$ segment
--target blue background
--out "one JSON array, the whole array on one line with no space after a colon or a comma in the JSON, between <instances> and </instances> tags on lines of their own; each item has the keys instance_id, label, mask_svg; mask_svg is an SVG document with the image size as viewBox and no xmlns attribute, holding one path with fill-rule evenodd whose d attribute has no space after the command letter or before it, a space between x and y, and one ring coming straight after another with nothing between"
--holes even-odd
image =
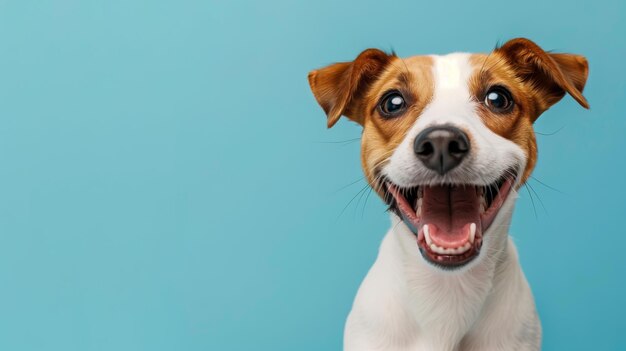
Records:
<instances>
[{"instance_id":1,"label":"blue background","mask_svg":"<svg viewBox=\"0 0 626 351\"><path fill-rule=\"evenodd\" d=\"M308 71L336 61L351 60L364 48L395 49L400 56L458 51L485 52L509 38L526 35L547 49L585 54L592 70L585 93L592 107L587 112L568 97L541 117L536 125L541 156L534 177L557 191L531 179L532 192L523 188L512 228L524 268L534 292L544 328L544 350L617 350L626 343L625 298L624 176L626 72L626 9L623 1L526 1L522 2L356 1L121 1L18 1L0 1L0 350L338 350L341 346L343 324L358 286L375 257L389 221L379 198L358 193L365 186L359 165L359 127L344 119L331 131L325 130L325 117L310 93L306 78Z\"/></svg>"}]
</instances>

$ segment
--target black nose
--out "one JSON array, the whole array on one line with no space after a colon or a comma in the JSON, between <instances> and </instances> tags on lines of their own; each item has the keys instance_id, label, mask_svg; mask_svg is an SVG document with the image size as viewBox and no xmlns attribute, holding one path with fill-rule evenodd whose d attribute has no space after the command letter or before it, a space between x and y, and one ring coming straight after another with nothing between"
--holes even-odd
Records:
<instances>
[{"instance_id":1,"label":"black nose","mask_svg":"<svg viewBox=\"0 0 626 351\"><path fill-rule=\"evenodd\" d=\"M442 175L459 165L470 149L470 144L467 135L459 129L451 126L436 126L424 129L416 138L414 144L414 152L426 167L437 172Z\"/></svg>"}]
</instances>

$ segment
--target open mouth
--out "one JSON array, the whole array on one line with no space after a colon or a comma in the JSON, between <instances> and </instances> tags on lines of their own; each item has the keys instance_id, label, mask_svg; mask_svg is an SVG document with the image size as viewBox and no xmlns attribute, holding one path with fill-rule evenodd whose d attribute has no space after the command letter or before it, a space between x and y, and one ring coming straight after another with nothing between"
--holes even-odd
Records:
<instances>
[{"instance_id":1,"label":"open mouth","mask_svg":"<svg viewBox=\"0 0 626 351\"><path fill-rule=\"evenodd\" d=\"M483 240L483 235L491 225L511 190L515 179L515 172L507 171L502 177L492 184L486 185L465 184L435 185L431 186L423 185L407 188L402 188L389 182L385 182L387 190L392 195L391 207L404 221L417 237L418 246L424 258L436 265L446 268L453 268L463 266L479 255Z\"/></svg>"}]
</instances>

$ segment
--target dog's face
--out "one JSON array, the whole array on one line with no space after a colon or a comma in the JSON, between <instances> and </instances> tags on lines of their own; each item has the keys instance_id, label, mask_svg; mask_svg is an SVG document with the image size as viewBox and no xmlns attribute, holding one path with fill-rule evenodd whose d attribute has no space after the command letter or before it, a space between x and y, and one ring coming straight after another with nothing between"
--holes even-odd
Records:
<instances>
[{"instance_id":1,"label":"dog's face","mask_svg":"<svg viewBox=\"0 0 626 351\"><path fill-rule=\"evenodd\" d=\"M478 257L493 228L508 217L506 206L512 207L515 191L527 180L536 162L537 152L533 123L542 113L568 93L585 108L589 107L582 93L588 73L587 62L583 56L547 53L528 39L513 39L489 54L452 54L444 56L418 56L402 59L375 49L365 50L353 62L338 63L309 73L309 81L314 95L327 114L329 128L343 115L362 125L362 165L368 182L416 236L419 249L424 259L438 267L450 269L463 266Z\"/></svg>"}]
</instances>

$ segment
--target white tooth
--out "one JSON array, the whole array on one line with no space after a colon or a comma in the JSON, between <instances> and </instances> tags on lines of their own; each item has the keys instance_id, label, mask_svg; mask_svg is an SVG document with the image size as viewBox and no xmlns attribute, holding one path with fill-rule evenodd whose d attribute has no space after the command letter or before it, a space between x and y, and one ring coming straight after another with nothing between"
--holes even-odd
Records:
<instances>
[{"instance_id":1,"label":"white tooth","mask_svg":"<svg viewBox=\"0 0 626 351\"><path fill-rule=\"evenodd\" d=\"M431 246L432 242L432 240L430 236L429 231L428 225L424 225L423 228L425 239L428 246Z\"/></svg>"},{"instance_id":2,"label":"white tooth","mask_svg":"<svg viewBox=\"0 0 626 351\"><path fill-rule=\"evenodd\" d=\"M445 254L448 252L446 252L447 250L438 246L434 245L436 244L431 244L430 247L433 252L440 254Z\"/></svg>"},{"instance_id":3,"label":"white tooth","mask_svg":"<svg viewBox=\"0 0 626 351\"><path fill-rule=\"evenodd\" d=\"M475 223L471 223L470 226L470 243L473 243L475 238L476 230L476 225Z\"/></svg>"},{"instance_id":4,"label":"white tooth","mask_svg":"<svg viewBox=\"0 0 626 351\"><path fill-rule=\"evenodd\" d=\"M417 208L416 213L417 216L420 216L421 214L422 199L420 198L418 198L416 208Z\"/></svg>"},{"instance_id":5,"label":"white tooth","mask_svg":"<svg viewBox=\"0 0 626 351\"><path fill-rule=\"evenodd\" d=\"M461 247L457 248L457 253L460 254L465 252L468 251L469 247L469 243L467 243Z\"/></svg>"}]
</instances>

